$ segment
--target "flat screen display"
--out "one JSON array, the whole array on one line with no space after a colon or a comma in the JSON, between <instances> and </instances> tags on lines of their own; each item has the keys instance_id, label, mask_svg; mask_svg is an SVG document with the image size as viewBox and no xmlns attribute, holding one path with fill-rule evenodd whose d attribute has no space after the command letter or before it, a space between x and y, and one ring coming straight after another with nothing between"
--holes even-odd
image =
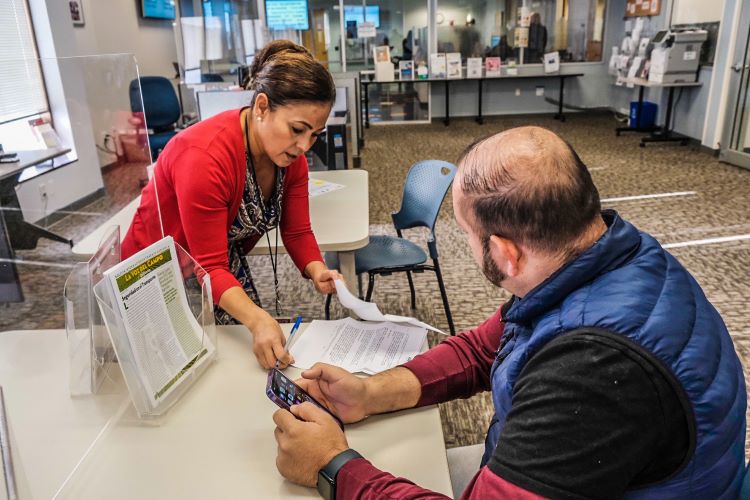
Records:
<instances>
[{"instance_id":1,"label":"flat screen display","mask_svg":"<svg viewBox=\"0 0 750 500\"><path fill-rule=\"evenodd\" d=\"M366 21L374 23L376 29L380 27L380 17L379 13L380 7L377 5L368 5L363 8L361 5L344 5L344 13L345 25L347 21L353 21L359 24Z\"/></svg>"},{"instance_id":2,"label":"flat screen display","mask_svg":"<svg viewBox=\"0 0 750 500\"><path fill-rule=\"evenodd\" d=\"M283 30L287 29L298 30L309 30L309 25L308 4L307 0L266 0L266 18L268 28L274 30Z\"/></svg>"},{"instance_id":3,"label":"flat screen display","mask_svg":"<svg viewBox=\"0 0 750 500\"><path fill-rule=\"evenodd\" d=\"M142 12L144 18L175 19L175 7L174 0L142 0Z\"/></svg>"}]
</instances>

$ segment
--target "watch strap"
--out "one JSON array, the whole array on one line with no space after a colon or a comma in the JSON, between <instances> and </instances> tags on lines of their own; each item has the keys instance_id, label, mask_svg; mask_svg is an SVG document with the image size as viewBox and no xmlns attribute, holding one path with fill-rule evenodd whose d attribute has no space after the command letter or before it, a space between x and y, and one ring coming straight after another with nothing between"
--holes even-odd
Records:
<instances>
[{"instance_id":1,"label":"watch strap","mask_svg":"<svg viewBox=\"0 0 750 500\"><path fill-rule=\"evenodd\" d=\"M334 457L324 468L320 470L320 474L326 477L328 481L332 483L332 487L334 495L331 497L335 498L335 483L337 475L340 470L345 464L354 459L363 458L358 452L352 449L347 449Z\"/></svg>"}]
</instances>

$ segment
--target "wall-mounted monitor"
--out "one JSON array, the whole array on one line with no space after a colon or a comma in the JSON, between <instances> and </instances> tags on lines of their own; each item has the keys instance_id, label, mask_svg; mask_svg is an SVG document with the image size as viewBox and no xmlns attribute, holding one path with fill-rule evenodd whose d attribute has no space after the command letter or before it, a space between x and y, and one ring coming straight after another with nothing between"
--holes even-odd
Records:
<instances>
[{"instance_id":1,"label":"wall-mounted monitor","mask_svg":"<svg viewBox=\"0 0 750 500\"><path fill-rule=\"evenodd\" d=\"M308 4L307 0L265 0L267 27L272 30L309 30L309 21Z\"/></svg>"},{"instance_id":2,"label":"wall-mounted monitor","mask_svg":"<svg viewBox=\"0 0 750 500\"><path fill-rule=\"evenodd\" d=\"M141 0L142 14L144 18L168 19L172 20L175 19L175 0Z\"/></svg>"},{"instance_id":3,"label":"wall-mounted monitor","mask_svg":"<svg viewBox=\"0 0 750 500\"><path fill-rule=\"evenodd\" d=\"M345 25L347 21L354 21L358 25L365 21L368 22L374 23L376 29L380 27L380 7L377 5L368 5L364 7L360 5L344 5L344 15Z\"/></svg>"}]
</instances>

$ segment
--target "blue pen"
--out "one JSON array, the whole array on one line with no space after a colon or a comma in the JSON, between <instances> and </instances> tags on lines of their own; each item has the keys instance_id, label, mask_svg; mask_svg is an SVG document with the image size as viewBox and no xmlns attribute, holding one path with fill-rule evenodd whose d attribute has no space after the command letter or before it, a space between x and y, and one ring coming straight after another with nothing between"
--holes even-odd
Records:
<instances>
[{"instance_id":1,"label":"blue pen","mask_svg":"<svg viewBox=\"0 0 750 500\"><path fill-rule=\"evenodd\" d=\"M291 344L292 339L294 335L298 329L302 321L302 316L298 315L292 328L291 328L289 336L287 340L286 346L290 346ZM277 369L279 365L279 361L277 359L276 366ZM285 349L288 353L288 349L285 348Z\"/></svg>"}]
</instances>

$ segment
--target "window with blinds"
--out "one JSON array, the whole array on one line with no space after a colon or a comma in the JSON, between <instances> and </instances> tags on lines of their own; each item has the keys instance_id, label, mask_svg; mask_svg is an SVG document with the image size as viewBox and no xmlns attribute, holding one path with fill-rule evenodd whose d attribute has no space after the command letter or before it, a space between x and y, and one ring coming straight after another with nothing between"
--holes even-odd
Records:
<instances>
[{"instance_id":1,"label":"window with blinds","mask_svg":"<svg viewBox=\"0 0 750 500\"><path fill-rule=\"evenodd\" d=\"M28 8L25 0L0 0L0 81L0 125L16 120L37 115L48 110L48 105Z\"/></svg>"}]
</instances>

